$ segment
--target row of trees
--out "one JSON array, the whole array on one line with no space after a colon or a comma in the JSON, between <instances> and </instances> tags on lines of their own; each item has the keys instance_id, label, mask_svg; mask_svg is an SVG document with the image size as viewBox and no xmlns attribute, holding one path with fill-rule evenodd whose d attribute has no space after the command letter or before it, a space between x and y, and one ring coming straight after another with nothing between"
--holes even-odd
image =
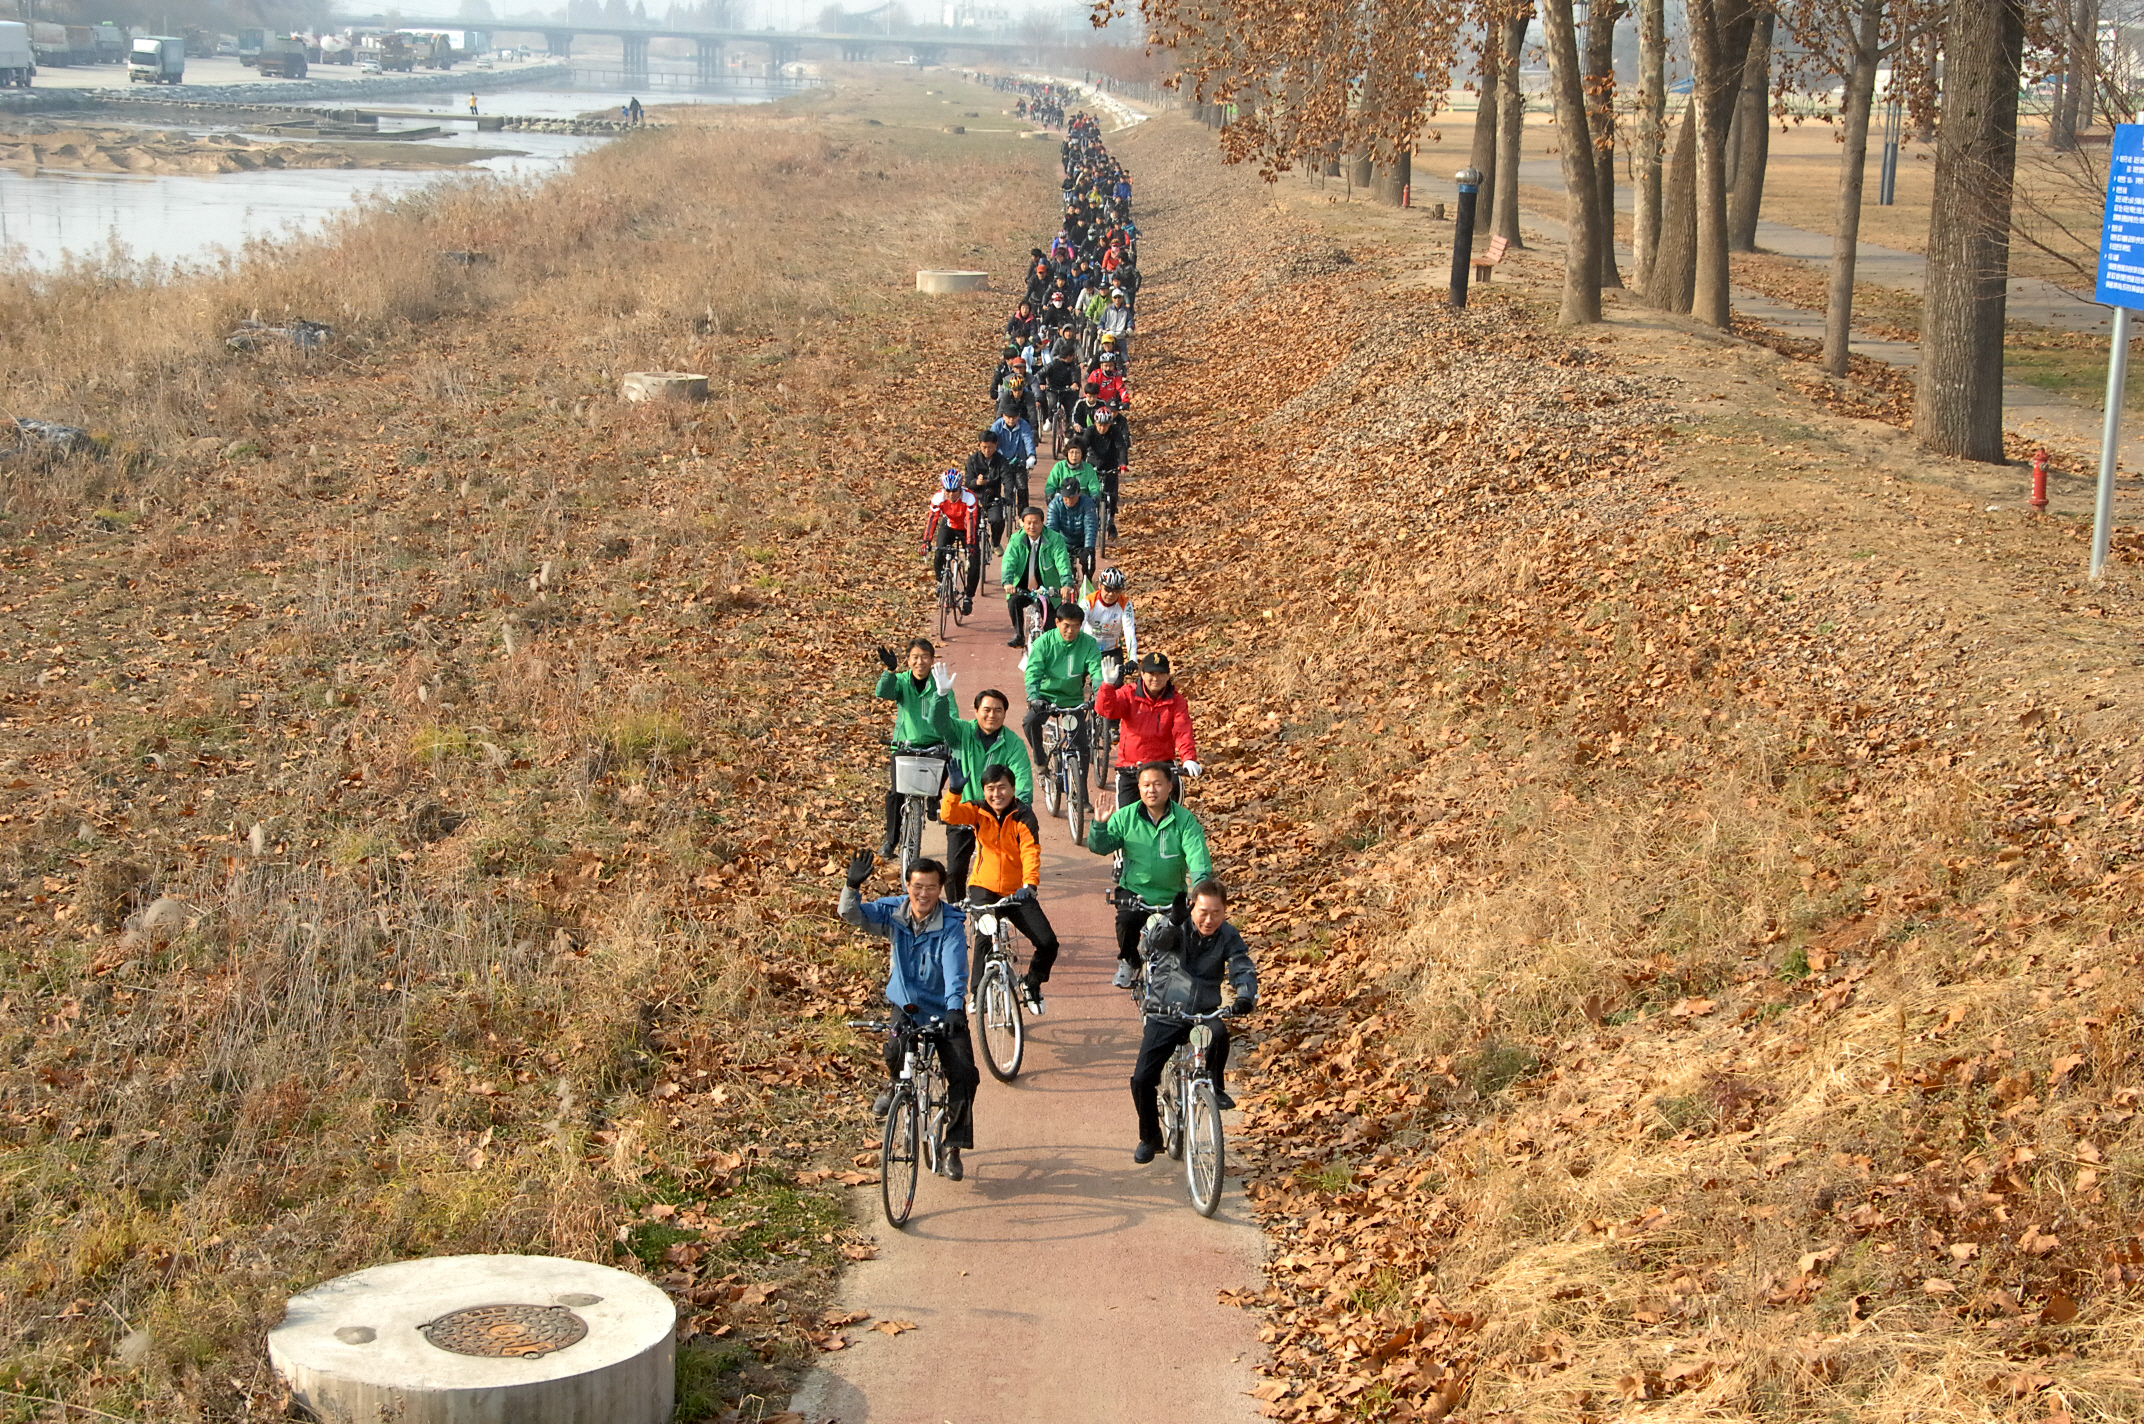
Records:
<instances>
[{"instance_id":1,"label":"row of trees","mask_svg":"<svg viewBox=\"0 0 2144 1424\"><path fill-rule=\"evenodd\" d=\"M1730 324L1729 252L1753 247L1773 94L1838 87L1842 157L1823 363L1836 376L1847 372L1855 258L1879 71L1916 132L1935 135L1936 155L1915 428L1925 448L1977 460L2002 459L2002 353L2020 87L2028 72L2059 76L2051 138L2061 147L2094 119L2101 0L1685 0L1681 36L1671 36L1663 0L1364 0L1306 5L1299 0L1136 0L1152 46L1174 59L1177 83L1203 101L1235 102L1241 117L1223 132L1224 153L1272 176L1299 165L1357 164L1359 176L1396 201L1417 137L1464 70L1480 96L1472 162L1486 174L1484 230L1517 236L1517 158L1524 101L1510 98L1532 24L1539 22L1566 192L1568 236L1560 317L1573 325L1600 321L1603 289L1624 285L1615 255L1615 27L1634 22L1640 40L1634 148L1634 285L1645 303L1723 328ZM1669 115L1666 61L1678 37L1693 86L1679 116ZM1094 0L1097 26L1125 13L1126 0Z\"/></svg>"}]
</instances>

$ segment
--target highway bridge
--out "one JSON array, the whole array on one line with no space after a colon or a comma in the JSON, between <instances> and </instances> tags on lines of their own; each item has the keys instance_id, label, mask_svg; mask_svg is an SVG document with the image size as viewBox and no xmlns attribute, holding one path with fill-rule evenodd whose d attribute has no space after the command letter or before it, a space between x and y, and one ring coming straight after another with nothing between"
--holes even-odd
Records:
<instances>
[{"instance_id":1,"label":"highway bridge","mask_svg":"<svg viewBox=\"0 0 2144 1424\"><path fill-rule=\"evenodd\" d=\"M549 54L570 59L574 40L585 37L613 38L620 43L626 77L646 76L650 41L661 39L691 43L701 79L715 82L724 76L724 51L730 47L764 47L772 73L802 57L806 46L835 50L844 60L912 60L922 64L942 64L950 53L1010 63L1033 49L1014 40L968 37L942 30L926 33L837 33L731 29L711 30L651 23L643 25L582 24L557 21L503 21L475 22L461 18L426 18L396 12L391 21L385 15L347 21L355 27L412 30L480 30L496 37L505 34L541 34Z\"/></svg>"}]
</instances>

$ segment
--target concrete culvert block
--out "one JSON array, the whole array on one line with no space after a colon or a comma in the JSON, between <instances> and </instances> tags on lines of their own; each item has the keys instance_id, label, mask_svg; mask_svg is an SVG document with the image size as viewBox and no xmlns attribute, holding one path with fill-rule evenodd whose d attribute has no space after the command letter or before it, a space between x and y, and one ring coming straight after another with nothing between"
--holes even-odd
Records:
<instances>
[{"instance_id":1,"label":"concrete culvert block","mask_svg":"<svg viewBox=\"0 0 2144 1424\"><path fill-rule=\"evenodd\" d=\"M708 394L708 377L703 374L665 371L627 373L621 381L621 392L626 400L634 402L665 400L694 402L707 400Z\"/></svg>"},{"instance_id":2,"label":"concrete culvert block","mask_svg":"<svg viewBox=\"0 0 2144 1424\"><path fill-rule=\"evenodd\" d=\"M925 270L917 272L916 291L933 294L986 290L989 285L989 273L980 271L946 270Z\"/></svg>"},{"instance_id":3,"label":"concrete culvert block","mask_svg":"<svg viewBox=\"0 0 2144 1424\"><path fill-rule=\"evenodd\" d=\"M675 1392L675 1309L666 1293L637 1276L591 1263L539 1256L471 1255L415 1260L374 1267L326 1282L288 1300L284 1321L268 1335L269 1358L300 1404L326 1424L564 1424L669 1424Z\"/></svg>"}]
</instances>

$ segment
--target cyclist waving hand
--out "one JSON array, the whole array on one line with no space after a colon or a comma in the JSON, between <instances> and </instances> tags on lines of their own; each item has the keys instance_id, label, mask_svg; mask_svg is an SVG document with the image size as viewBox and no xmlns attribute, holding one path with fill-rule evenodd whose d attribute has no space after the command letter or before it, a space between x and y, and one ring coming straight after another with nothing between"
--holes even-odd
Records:
<instances>
[{"instance_id":1,"label":"cyclist waving hand","mask_svg":"<svg viewBox=\"0 0 2144 1424\"><path fill-rule=\"evenodd\" d=\"M922 748L942 745L950 738L952 721L957 717L950 695L956 675L935 661L935 647L928 638L916 637L907 647L905 672L891 648L880 647L878 657L885 670L875 686L874 697L897 704L892 742ZM885 801L886 832L880 855L893 856L898 843L903 794L891 786L893 763L889 760L889 786Z\"/></svg>"}]
</instances>

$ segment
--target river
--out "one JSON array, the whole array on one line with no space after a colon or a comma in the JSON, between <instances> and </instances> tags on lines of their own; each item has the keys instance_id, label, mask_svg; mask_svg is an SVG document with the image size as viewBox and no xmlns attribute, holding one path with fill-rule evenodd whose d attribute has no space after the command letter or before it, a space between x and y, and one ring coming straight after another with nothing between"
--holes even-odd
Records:
<instances>
[{"instance_id":1,"label":"river","mask_svg":"<svg viewBox=\"0 0 2144 1424\"><path fill-rule=\"evenodd\" d=\"M111 257L170 264L210 264L253 243L297 236L316 229L366 195L394 196L471 173L530 179L552 172L605 139L546 133L475 133L459 124L433 140L413 140L410 145L510 149L513 153L449 169L415 171L310 169L211 175L125 175L44 170L32 175L0 169L0 261L45 270ZM483 113L561 119L614 109L625 98L615 88L578 85L485 92L478 100ZM783 89L720 87L697 92L649 91L643 103L758 103L781 97ZM380 109L465 115L467 94L446 90L382 100ZM108 126L122 121L116 114L79 114L79 122ZM184 125L198 132L247 132L242 126ZM347 107L322 100L317 107ZM60 123L77 116L52 116Z\"/></svg>"}]
</instances>

